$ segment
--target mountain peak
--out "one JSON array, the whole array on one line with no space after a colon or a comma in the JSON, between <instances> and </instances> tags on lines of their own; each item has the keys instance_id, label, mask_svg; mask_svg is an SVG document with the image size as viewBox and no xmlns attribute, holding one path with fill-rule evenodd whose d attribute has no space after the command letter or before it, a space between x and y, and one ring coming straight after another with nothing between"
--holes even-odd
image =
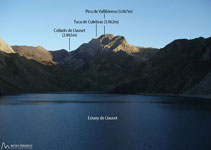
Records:
<instances>
[{"instance_id":1,"label":"mountain peak","mask_svg":"<svg viewBox=\"0 0 211 150\"><path fill-rule=\"evenodd\" d=\"M73 68L76 69L80 68L86 64L91 60L93 60L96 56L100 56L115 53L119 54L122 53L127 57L128 56L127 54L139 57L143 60L147 60L148 59L155 53L155 49L151 48L148 48L138 47L128 44L128 43L124 36L115 36L111 34L104 34L99 37L93 38L90 42L82 44L81 46L74 51L70 52L70 54L63 60L66 62L75 66L77 66Z\"/></svg>"},{"instance_id":2,"label":"mountain peak","mask_svg":"<svg viewBox=\"0 0 211 150\"><path fill-rule=\"evenodd\" d=\"M35 48L41 49L45 49L46 50L45 48L39 45Z\"/></svg>"},{"instance_id":3,"label":"mountain peak","mask_svg":"<svg viewBox=\"0 0 211 150\"><path fill-rule=\"evenodd\" d=\"M113 52L124 51L128 53L139 52L140 48L133 46L129 44L128 43L124 36L119 36L121 35L115 36L111 34L105 34L103 35L99 36L101 37L94 38L88 43L90 47L94 48L95 49L108 50L112 50Z\"/></svg>"},{"instance_id":4,"label":"mountain peak","mask_svg":"<svg viewBox=\"0 0 211 150\"><path fill-rule=\"evenodd\" d=\"M111 34L107 34L105 35L101 35L103 36L99 37L101 44L105 45L104 46L104 49L109 49L113 51L114 52L123 51L129 53L139 52L140 50L140 48L129 44L124 36L119 36L121 35L115 36L114 36Z\"/></svg>"}]
</instances>

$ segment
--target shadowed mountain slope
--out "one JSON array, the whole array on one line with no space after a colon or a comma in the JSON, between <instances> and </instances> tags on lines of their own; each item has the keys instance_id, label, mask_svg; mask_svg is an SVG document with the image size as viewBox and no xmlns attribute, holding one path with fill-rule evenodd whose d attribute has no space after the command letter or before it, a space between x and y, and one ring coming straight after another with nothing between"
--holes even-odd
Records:
<instances>
[{"instance_id":1,"label":"shadowed mountain slope","mask_svg":"<svg viewBox=\"0 0 211 150\"><path fill-rule=\"evenodd\" d=\"M181 94L187 91L197 84L206 77L206 76L211 70L211 38L206 39L202 38L196 38L198 39L188 40L185 39L181 40L176 40L164 47L143 66L134 74L129 77L123 81L117 86L114 89L115 92L121 92L125 93L130 92L137 93L139 92L144 93L164 93Z\"/></svg>"}]
</instances>

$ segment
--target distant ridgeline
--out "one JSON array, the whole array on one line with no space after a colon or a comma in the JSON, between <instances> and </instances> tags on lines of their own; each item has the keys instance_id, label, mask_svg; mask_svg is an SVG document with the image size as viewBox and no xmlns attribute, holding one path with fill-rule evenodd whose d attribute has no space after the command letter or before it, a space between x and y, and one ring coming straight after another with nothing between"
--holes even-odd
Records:
<instances>
[{"instance_id":1,"label":"distant ridgeline","mask_svg":"<svg viewBox=\"0 0 211 150\"><path fill-rule=\"evenodd\" d=\"M141 47L130 45L123 36L114 36L110 34L106 34L96 38L92 39L89 43L85 43L75 50L70 52L63 49L56 51L49 51L40 46L35 47L29 46L10 46L0 38L0 93L21 92L63 92L68 91L81 92L85 91L100 92L123 93L148 93L171 94L185 94L202 95L211 94L211 38L198 38L191 40L183 39L174 41L161 49Z\"/></svg>"}]
</instances>

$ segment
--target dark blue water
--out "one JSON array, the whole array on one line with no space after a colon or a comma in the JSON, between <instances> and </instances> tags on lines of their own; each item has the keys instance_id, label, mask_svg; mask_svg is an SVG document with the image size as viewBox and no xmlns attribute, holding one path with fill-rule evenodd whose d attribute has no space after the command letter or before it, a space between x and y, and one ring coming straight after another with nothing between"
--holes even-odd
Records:
<instances>
[{"instance_id":1,"label":"dark blue water","mask_svg":"<svg viewBox=\"0 0 211 150\"><path fill-rule=\"evenodd\" d=\"M211 104L209 100L177 97L159 96L122 95L102 94L20 94L22 95L5 96L0 98L0 147L3 141L7 144L33 144L33 150L137 150L211 150ZM119 120L110 120L92 121L88 120L88 116L117 116Z\"/></svg>"}]
</instances>

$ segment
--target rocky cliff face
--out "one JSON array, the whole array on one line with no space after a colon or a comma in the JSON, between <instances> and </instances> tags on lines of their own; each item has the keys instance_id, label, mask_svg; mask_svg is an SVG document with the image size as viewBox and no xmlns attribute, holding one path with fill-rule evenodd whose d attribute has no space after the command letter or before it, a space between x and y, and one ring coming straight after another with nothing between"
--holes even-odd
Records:
<instances>
[{"instance_id":1,"label":"rocky cliff face","mask_svg":"<svg viewBox=\"0 0 211 150\"><path fill-rule=\"evenodd\" d=\"M0 50L1 52L10 53L15 53L13 49L4 41L0 38Z\"/></svg>"},{"instance_id":2,"label":"rocky cliff face","mask_svg":"<svg viewBox=\"0 0 211 150\"><path fill-rule=\"evenodd\" d=\"M15 53L13 49L11 48L13 47L11 47L4 41L0 38L0 72L6 65L6 63L4 58L8 56L8 54L10 54Z\"/></svg>"}]
</instances>

